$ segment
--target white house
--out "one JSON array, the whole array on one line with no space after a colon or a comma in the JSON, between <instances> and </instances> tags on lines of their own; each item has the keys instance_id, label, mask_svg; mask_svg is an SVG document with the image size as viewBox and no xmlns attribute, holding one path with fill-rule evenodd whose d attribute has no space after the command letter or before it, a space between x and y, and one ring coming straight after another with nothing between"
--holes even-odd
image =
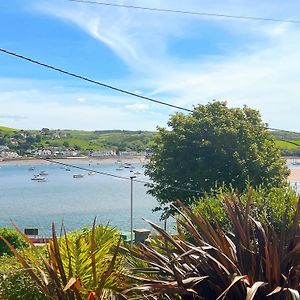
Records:
<instances>
[{"instance_id":1,"label":"white house","mask_svg":"<svg viewBox=\"0 0 300 300\"><path fill-rule=\"evenodd\" d=\"M115 156L116 154L116 152L112 150L103 150L101 151L94 151L89 154L89 156L94 157L98 157L111 156Z\"/></svg>"},{"instance_id":2,"label":"white house","mask_svg":"<svg viewBox=\"0 0 300 300\"><path fill-rule=\"evenodd\" d=\"M0 151L0 156L4 159L16 159L20 157L16 152L10 151L2 151L1 153Z\"/></svg>"}]
</instances>

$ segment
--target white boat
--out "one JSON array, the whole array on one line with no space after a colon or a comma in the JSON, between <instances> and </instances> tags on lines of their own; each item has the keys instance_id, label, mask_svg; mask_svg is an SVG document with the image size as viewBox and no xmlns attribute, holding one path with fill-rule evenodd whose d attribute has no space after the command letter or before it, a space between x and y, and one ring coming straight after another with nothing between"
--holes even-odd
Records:
<instances>
[{"instance_id":1,"label":"white boat","mask_svg":"<svg viewBox=\"0 0 300 300\"><path fill-rule=\"evenodd\" d=\"M137 171L133 173L136 175L143 174L139 171Z\"/></svg>"},{"instance_id":2,"label":"white boat","mask_svg":"<svg viewBox=\"0 0 300 300\"><path fill-rule=\"evenodd\" d=\"M118 171L121 171L125 169L123 167L119 167L115 169Z\"/></svg>"},{"instance_id":3,"label":"white boat","mask_svg":"<svg viewBox=\"0 0 300 300\"><path fill-rule=\"evenodd\" d=\"M90 171L89 173L88 171L88 175L95 175L97 173L95 172Z\"/></svg>"},{"instance_id":4,"label":"white boat","mask_svg":"<svg viewBox=\"0 0 300 300\"><path fill-rule=\"evenodd\" d=\"M35 167L29 167L28 170L30 171L34 171L35 169Z\"/></svg>"},{"instance_id":5,"label":"white boat","mask_svg":"<svg viewBox=\"0 0 300 300\"><path fill-rule=\"evenodd\" d=\"M82 174L75 174L74 173L73 178L82 178L85 176Z\"/></svg>"},{"instance_id":6,"label":"white boat","mask_svg":"<svg viewBox=\"0 0 300 300\"><path fill-rule=\"evenodd\" d=\"M46 181L46 178L42 176L39 174L37 175L35 175L30 179L34 181L42 182Z\"/></svg>"},{"instance_id":7,"label":"white boat","mask_svg":"<svg viewBox=\"0 0 300 300\"><path fill-rule=\"evenodd\" d=\"M45 171L40 171L39 175L45 176L49 174Z\"/></svg>"}]
</instances>

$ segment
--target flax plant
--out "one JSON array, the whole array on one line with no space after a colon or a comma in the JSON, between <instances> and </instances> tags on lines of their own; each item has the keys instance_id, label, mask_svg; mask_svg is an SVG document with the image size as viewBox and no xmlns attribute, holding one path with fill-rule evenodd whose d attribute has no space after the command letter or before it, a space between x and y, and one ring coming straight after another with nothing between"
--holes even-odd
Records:
<instances>
[{"instance_id":1,"label":"flax plant","mask_svg":"<svg viewBox=\"0 0 300 300\"><path fill-rule=\"evenodd\" d=\"M120 240L116 230L106 226L96 226L95 220L92 229L67 235L64 225L62 227L62 236L58 237L53 223L52 225L52 237L47 246L47 256L43 255L37 246L34 245L31 240L16 227L17 231L22 234L24 238L33 250L34 255L29 253L24 257L3 237L1 237L14 254L33 281L37 283L41 291L51 300L78 300L121 299L125 297L119 292L129 286L124 285L123 275L125 272L122 266L122 259L119 254Z\"/></svg>"},{"instance_id":2,"label":"flax plant","mask_svg":"<svg viewBox=\"0 0 300 300\"><path fill-rule=\"evenodd\" d=\"M204 299L208 300L219 299L237 300L286 299L300 299L299 293L300 273L300 245L299 226L300 202L299 200L294 215L293 221L287 231L287 226L282 226L282 231L278 234L269 223L263 224L253 219L250 213L251 197L244 206L235 195L225 195L226 212L231 223L232 232L225 232L217 223L212 224L200 213L193 212L178 201L180 216L177 220L178 226L178 235L171 235L158 226L150 222L149 223L158 232L158 238L152 243L128 250L139 263L132 264L132 272L131 279L135 281L135 286L125 291L126 296L143 299L183 299ZM188 231L189 238L185 237ZM287 222L285 217L283 223Z\"/></svg>"}]
</instances>

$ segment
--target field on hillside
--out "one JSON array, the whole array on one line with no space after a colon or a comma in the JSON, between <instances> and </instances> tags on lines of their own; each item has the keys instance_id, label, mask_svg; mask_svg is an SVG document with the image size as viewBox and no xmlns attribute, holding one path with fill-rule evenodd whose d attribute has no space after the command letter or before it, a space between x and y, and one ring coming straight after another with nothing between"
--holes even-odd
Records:
<instances>
[{"instance_id":1,"label":"field on hillside","mask_svg":"<svg viewBox=\"0 0 300 300\"><path fill-rule=\"evenodd\" d=\"M11 128L3 126L0 126L0 132L8 133L12 133L20 130L12 128Z\"/></svg>"},{"instance_id":2,"label":"field on hillside","mask_svg":"<svg viewBox=\"0 0 300 300\"><path fill-rule=\"evenodd\" d=\"M75 148L75 149L85 151L89 150L93 151L102 150L137 151L142 151L151 146L151 142L155 132L145 131L108 130L87 131L77 130L51 130L47 129L42 131L34 130L22 131L40 137L39 142L32 142L31 148L50 147ZM283 155L300 155L300 134L281 131L270 132L274 135L276 144L281 150ZM8 135L17 139L20 143L28 143L20 136L21 130L16 129L3 126L0 126L0 144L5 144L5 141L3 137Z\"/></svg>"},{"instance_id":3,"label":"field on hillside","mask_svg":"<svg viewBox=\"0 0 300 300\"><path fill-rule=\"evenodd\" d=\"M75 148L76 150L91 151L104 150L127 151L142 151L151 146L151 142L153 138L154 132L142 131L111 130L95 131L67 130L50 130L46 128L39 130L18 130L11 128L0 126L0 145L6 145L13 149L18 150L18 145L11 143L11 139L17 140L19 146L23 145L22 149L56 147L65 148Z\"/></svg>"},{"instance_id":4,"label":"field on hillside","mask_svg":"<svg viewBox=\"0 0 300 300\"><path fill-rule=\"evenodd\" d=\"M300 145L300 140L282 141L284 140L276 140L276 144L279 148L290 149L295 149L299 147Z\"/></svg>"}]
</instances>

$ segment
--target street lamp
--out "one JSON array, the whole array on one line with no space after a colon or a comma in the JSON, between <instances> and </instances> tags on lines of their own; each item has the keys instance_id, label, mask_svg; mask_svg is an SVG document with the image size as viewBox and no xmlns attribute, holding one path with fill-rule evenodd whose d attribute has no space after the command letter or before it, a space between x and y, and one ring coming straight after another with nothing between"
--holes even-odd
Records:
<instances>
[{"instance_id":1,"label":"street lamp","mask_svg":"<svg viewBox=\"0 0 300 300\"><path fill-rule=\"evenodd\" d=\"M131 247L133 244L133 179L137 177L135 176L130 176L131 184L131 196L130 200L131 198L130 213L130 220L131 236Z\"/></svg>"}]
</instances>

